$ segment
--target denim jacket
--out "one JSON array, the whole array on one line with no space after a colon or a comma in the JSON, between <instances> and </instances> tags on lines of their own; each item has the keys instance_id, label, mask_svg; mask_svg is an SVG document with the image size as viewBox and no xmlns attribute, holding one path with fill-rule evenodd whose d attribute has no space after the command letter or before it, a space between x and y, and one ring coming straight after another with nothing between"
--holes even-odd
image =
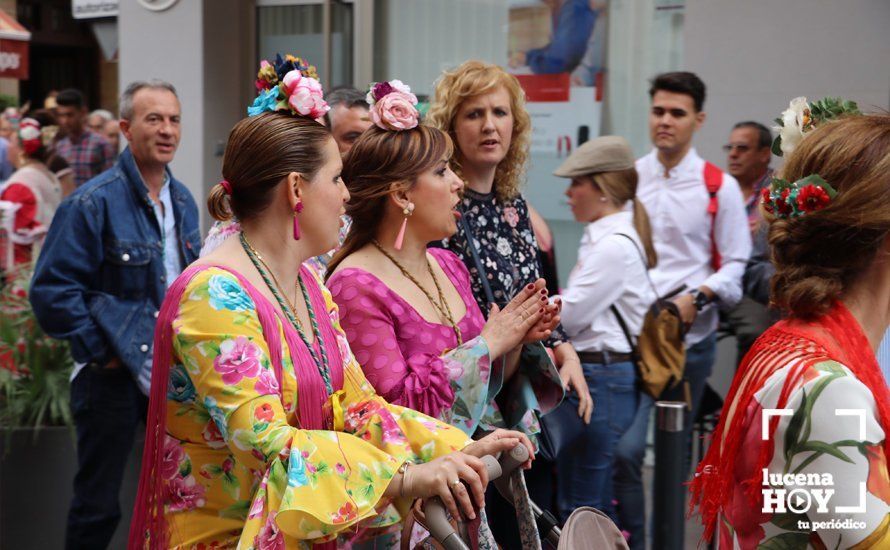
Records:
<instances>
[{"instance_id":1,"label":"denim jacket","mask_svg":"<svg viewBox=\"0 0 890 550\"><path fill-rule=\"evenodd\" d=\"M148 192L131 151L127 147L113 167L92 179L63 201L56 213L37 262L30 290L30 300L39 324L51 337L68 340L75 362L104 364L116 356L136 377L151 353L156 319L167 288L163 256L162 232L152 208ZM185 267L197 258L200 250L200 236L197 206L188 189L170 174L170 189L182 263Z\"/></svg>"}]
</instances>

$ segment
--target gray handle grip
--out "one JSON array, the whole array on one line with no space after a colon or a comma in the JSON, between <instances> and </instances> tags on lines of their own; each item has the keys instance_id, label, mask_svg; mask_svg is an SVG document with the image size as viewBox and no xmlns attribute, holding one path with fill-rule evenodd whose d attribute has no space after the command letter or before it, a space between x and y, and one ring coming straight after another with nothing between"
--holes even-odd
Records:
<instances>
[{"instance_id":1,"label":"gray handle grip","mask_svg":"<svg viewBox=\"0 0 890 550\"><path fill-rule=\"evenodd\" d=\"M446 550L470 550L468 546L461 540L461 536L456 532L448 520L445 505L439 497L434 497L424 502L423 509L427 526L431 535L442 544ZM502 474L502 469L496 458L490 455L486 455L481 459L485 465L488 473L489 480L498 479Z\"/></svg>"},{"instance_id":2,"label":"gray handle grip","mask_svg":"<svg viewBox=\"0 0 890 550\"><path fill-rule=\"evenodd\" d=\"M511 503L513 502L513 493L509 474L528 460L530 453L526 447L520 444L508 452L502 453L498 460L489 454L481 458L488 472L489 481L493 482L501 495ZM466 535L457 533L448 520L444 504L438 496L425 501L423 509L430 534L447 550L470 550L461 537Z\"/></svg>"},{"instance_id":3,"label":"gray handle grip","mask_svg":"<svg viewBox=\"0 0 890 550\"><path fill-rule=\"evenodd\" d=\"M499 492L506 500L512 504L514 502L511 478L510 473L528 460L530 453L528 449L523 445L519 444L508 452L502 453L499 462L504 474L493 482Z\"/></svg>"}]
</instances>

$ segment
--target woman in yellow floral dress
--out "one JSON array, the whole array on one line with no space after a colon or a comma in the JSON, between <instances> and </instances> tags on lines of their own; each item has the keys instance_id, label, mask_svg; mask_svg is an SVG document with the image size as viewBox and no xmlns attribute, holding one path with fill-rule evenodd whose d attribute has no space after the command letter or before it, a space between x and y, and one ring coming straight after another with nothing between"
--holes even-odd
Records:
<instances>
[{"instance_id":1,"label":"woman in yellow floral dress","mask_svg":"<svg viewBox=\"0 0 890 550\"><path fill-rule=\"evenodd\" d=\"M130 548L234 548L249 549L334 548L336 539L361 526L386 526L399 518L377 515L392 503L403 513L416 498L441 497L451 513L474 519L488 479L479 457L530 442L522 434L501 430L474 444L459 430L416 412L385 403L365 380L340 329L336 305L311 270L301 262L333 247L347 193L339 175L342 165L335 143L325 128L313 120L326 110L319 85L299 59L288 57L260 70L263 87L247 118L237 124L230 135L223 166L224 180L212 190L207 204L215 219L240 218L243 232L188 268L170 288L159 316L147 435L137 503L130 534Z\"/></svg>"}]
</instances>

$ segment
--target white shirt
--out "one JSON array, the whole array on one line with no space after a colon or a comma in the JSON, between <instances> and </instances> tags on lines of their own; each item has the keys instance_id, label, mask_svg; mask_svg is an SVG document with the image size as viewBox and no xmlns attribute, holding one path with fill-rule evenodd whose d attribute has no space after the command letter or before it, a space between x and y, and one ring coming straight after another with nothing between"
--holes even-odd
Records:
<instances>
[{"instance_id":1,"label":"white shirt","mask_svg":"<svg viewBox=\"0 0 890 550\"><path fill-rule=\"evenodd\" d=\"M658 263L649 273L661 297L685 284L689 293L703 285L714 291L719 306L731 307L742 298L742 279L751 249L751 240L743 198L737 181L727 173L723 173L723 182L717 195L718 203L714 234L721 261L721 268L715 273L712 267L711 236L712 217L707 212L709 197L703 178L704 162L692 148L676 167L670 170L666 178L664 166L657 160L657 150L635 161L639 177L637 196L649 214ZM718 321L717 307L712 303L699 313L686 338L687 346L697 343L716 330Z\"/></svg>"},{"instance_id":2,"label":"white shirt","mask_svg":"<svg viewBox=\"0 0 890 550\"><path fill-rule=\"evenodd\" d=\"M164 254L163 258L166 280L166 286L169 288L183 270L182 260L179 249L179 243L170 189L170 176L166 174L160 193L158 202L151 201L152 207L163 237Z\"/></svg>"},{"instance_id":3,"label":"white shirt","mask_svg":"<svg viewBox=\"0 0 890 550\"><path fill-rule=\"evenodd\" d=\"M621 212L606 216L588 225L581 240L578 253L578 263L569 275L567 287L561 295L563 306L560 321L577 351L607 351L627 353L632 350L610 306L615 305L635 339L639 335L645 313L656 297L647 280L640 239L633 225L632 212ZM633 242L620 234L631 236Z\"/></svg>"}]
</instances>

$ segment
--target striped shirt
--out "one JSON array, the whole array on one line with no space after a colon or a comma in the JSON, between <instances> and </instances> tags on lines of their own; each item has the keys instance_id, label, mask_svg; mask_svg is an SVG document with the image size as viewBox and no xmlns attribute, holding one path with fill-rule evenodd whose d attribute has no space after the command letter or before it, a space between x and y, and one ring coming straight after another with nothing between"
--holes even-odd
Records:
<instances>
[{"instance_id":1,"label":"striped shirt","mask_svg":"<svg viewBox=\"0 0 890 550\"><path fill-rule=\"evenodd\" d=\"M82 133L75 139L70 136L60 137L55 146L56 152L68 162L73 171L76 186L79 187L97 175L111 168L115 161L115 155L111 144L102 136L85 128Z\"/></svg>"}]
</instances>

